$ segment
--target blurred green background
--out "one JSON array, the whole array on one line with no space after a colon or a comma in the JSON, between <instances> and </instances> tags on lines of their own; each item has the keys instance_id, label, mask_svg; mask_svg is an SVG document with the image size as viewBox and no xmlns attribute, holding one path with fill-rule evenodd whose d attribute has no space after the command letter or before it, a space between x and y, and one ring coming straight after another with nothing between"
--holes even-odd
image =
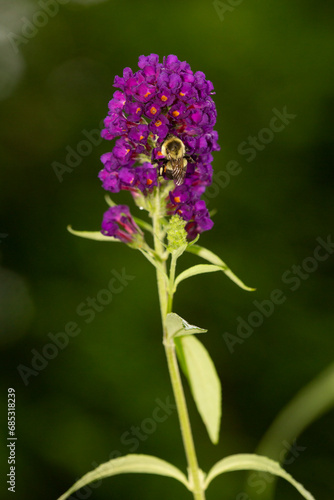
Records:
<instances>
[{"instance_id":1,"label":"blurred green background","mask_svg":"<svg viewBox=\"0 0 334 500\"><path fill-rule=\"evenodd\" d=\"M140 54L175 54L195 71L202 70L215 86L221 151L215 154L214 171L224 172L232 159L239 164L240 173L208 191L209 209L217 209L214 229L201 237L200 243L220 255L246 283L257 288L255 293L244 292L220 274L201 275L182 284L176 297L175 311L192 323L210 330L202 339L215 361L223 386L223 414L220 444L213 446L189 396L189 404L200 465L206 471L223 455L253 451L278 412L295 394L333 361L333 278L334 254L322 261L310 261L319 237L325 240L333 231L333 155L331 121L334 110L333 87L333 4L327 1L283 0L154 2L77 0L49 3L37 2L2 0L0 24L1 185L0 266L1 413L4 417L3 444L6 433L7 387L15 387L17 400L17 497L21 500L55 499L83 474L107 459L134 451L160 456L185 470L186 465L175 411L151 432L147 423L158 403L172 397L161 340L161 330L154 270L139 254L123 245L103 244L74 237L65 230L68 223L77 229L98 230L106 206L98 175L101 154L110 151L112 144L98 140L84 151L85 132L99 129L113 91L113 80L127 65L135 71ZM334 411L329 411L296 439L303 452L286 468L320 500L333 500ZM75 499L149 499L191 498L191 494L173 480L151 476L133 475L104 480L102 485L71 496ZM247 318L256 308L253 302L267 300L274 289L280 289L287 299L242 342L229 349L223 333L237 334L237 317ZM107 286L112 270L123 271L135 278L88 322L76 312L78 306ZM49 334L61 333L69 322L76 322L80 331L63 350L51 351L47 366L27 375L26 386L17 370L19 364L31 369L32 357L50 343ZM244 473L233 473L217 479L208 490L207 499L251 500L256 497L256 488L247 497ZM53 168L56 162L66 165L67 152L80 150L75 167L63 175L60 183ZM275 109L282 113L285 107L291 117L280 132L268 132ZM277 498L291 500L302 497L282 480L278 482ZM1 498L10 497L5 482L8 448L1 446L2 471ZM256 155L244 152L250 136L257 137ZM306 266L297 286L293 265ZM197 262L195 256L183 256L183 267ZM131 199L124 193L114 196L115 202L127 202ZM138 426L148 430L134 440L133 429Z\"/></svg>"}]
</instances>

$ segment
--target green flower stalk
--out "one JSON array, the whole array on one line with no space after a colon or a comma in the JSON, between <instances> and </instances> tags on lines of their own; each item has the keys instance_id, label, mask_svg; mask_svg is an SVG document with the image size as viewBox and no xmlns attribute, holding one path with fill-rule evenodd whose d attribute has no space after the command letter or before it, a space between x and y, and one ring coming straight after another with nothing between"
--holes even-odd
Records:
<instances>
[{"instance_id":1,"label":"green flower stalk","mask_svg":"<svg viewBox=\"0 0 334 500\"><path fill-rule=\"evenodd\" d=\"M118 88L109 104L109 112L102 135L107 141L118 137L112 152L102 156L104 168L99 175L105 189L114 193L123 189L129 191L136 205L147 212L150 222L132 216L127 205L117 205L108 198L109 207L103 218L101 232L69 231L79 236L96 240L120 242L141 253L155 267L160 305L164 349L178 415L187 464L187 475L173 465L158 457L132 454L110 460L85 475L58 499L64 500L75 491L92 481L122 473L148 473L171 477L179 481L192 493L194 500L205 500L206 489L216 476L229 471L249 469L268 472L287 479L308 500L314 500L312 496L274 461L262 456L243 454L226 457L215 464L207 474L200 469L180 372L181 367L187 379L198 410L213 444L218 444L221 415L221 385L214 365L208 352L197 337L207 330L190 324L173 311L173 297L181 283L195 275L220 271L244 290L251 291L216 254L196 243L201 233L212 228L213 222L201 197L212 180L212 151L219 150L217 133L213 130L217 113L212 97L213 85L202 72L193 73L188 64L171 55L160 63L157 55L139 57L139 70L134 74L130 68L125 68L122 78L116 76L114 85ZM177 261L189 251L203 261L177 274Z\"/></svg>"}]
</instances>

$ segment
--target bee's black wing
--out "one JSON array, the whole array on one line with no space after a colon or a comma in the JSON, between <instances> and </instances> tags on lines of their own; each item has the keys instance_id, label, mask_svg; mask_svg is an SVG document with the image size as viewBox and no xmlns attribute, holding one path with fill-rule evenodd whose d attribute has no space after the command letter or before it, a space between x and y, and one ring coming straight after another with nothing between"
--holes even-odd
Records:
<instances>
[{"instance_id":1,"label":"bee's black wing","mask_svg":"<svg viewBox=\"0 0 334 500\"><path fill-rule=\"evenodd\" d=\"M182 157L180 158L174 159L171 161L173 169L173 179L175 180L175 184L177 185L181 185L183 183L185 176L187 168L186 169L187 161Z\"/></svg>"}]
</instances>

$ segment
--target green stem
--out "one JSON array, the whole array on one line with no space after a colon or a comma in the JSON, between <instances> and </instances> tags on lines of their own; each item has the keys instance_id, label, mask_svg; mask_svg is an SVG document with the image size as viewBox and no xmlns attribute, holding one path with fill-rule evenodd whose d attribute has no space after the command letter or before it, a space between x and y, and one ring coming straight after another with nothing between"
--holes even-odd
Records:
<instances>
[{"instance_id":1,"label":"green stem","mask_svg":"<svg viewBox=\"0 0 334 500\"><path fill-rule=\"evenodd\" d=\"M175 273L176 267L177 257L175 257L175 254L172 254L171 259L170 274L169 281L168 300L167 313L173 312L172 311L173 298L174 290Z\"/></svg>"},{"instance_id":2,"label":"green stem","mask_svg":"<svg viewBox=\"0 0 334 500\"><path fill-rule=\"evenodd\" d=\"M176 258L172 256L169 284L168 289L166 281L160 270L157 268L157 280L163 329L163 342L165 349L168 367L179 419L181 433L190 475L194 500L205 500L205 495L201 478L202 473L198 466L197 458L192 433L190 421L177 360L174 341L167 339L166 320L167 313L171 312L173 299L173 292L176 262ZM153 219L154 239L155 252L161 257L165 270L166 266L165 260L162 257L164 250L162 242L163 234L160 222L160 201L159 192L156 193L154 208L152 215Z\"/></svg>"},{"instance_id":3,"label":"green stem","mask_svg":"<svg viewBox=\"0 0 334 500\"><path fill-rule=\"evenodd\" d=\"M205 500L205 496L201 478L201 472L198 466L197 458L193 439L189 417L179 369L177 361L174 343L165 343L165 349L172 386L177 408L179 419L182 437L191 478L193 485L193 495L195 500Z\"/></svg>"},{"instance_id":4,"label":"green stem","mask_svg":"<svg viewBox=\"0 0 334 500\"><path fill-rule=\"evenodd\" d=\"M159 191L158 190L154 200L154 206L151 214L153 221L153 226L154 248L157 255L161 257L162 267L163 270L166 274L166 261L162 257L164 250L162 240L163 238L160 221L161 212ZM164 275L157 268L157 281L159 297L161 314L162 323L164 324L167 312L168 295L166 287L166 283Z\"/></svg>"}]
</instances>

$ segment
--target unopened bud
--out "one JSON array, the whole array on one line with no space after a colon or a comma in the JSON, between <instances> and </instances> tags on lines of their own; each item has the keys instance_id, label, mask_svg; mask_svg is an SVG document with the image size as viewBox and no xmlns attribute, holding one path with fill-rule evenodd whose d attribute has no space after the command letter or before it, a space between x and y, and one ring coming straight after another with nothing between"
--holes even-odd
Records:
<instances>
[{"instance_id":1,"label":"unopened bud","mask_svg":"<svg viewBox=\"0 0 334 500\"><path fill-rule=\"evenodd\" d=\"M186 221L181 218L177 213L171 217L168 229L167 234L168 243L167 250L171 253L178 251L182 249L182 254L185 249L187 245L187 233L185 229Z\"/></svg>"}]
</instances>

